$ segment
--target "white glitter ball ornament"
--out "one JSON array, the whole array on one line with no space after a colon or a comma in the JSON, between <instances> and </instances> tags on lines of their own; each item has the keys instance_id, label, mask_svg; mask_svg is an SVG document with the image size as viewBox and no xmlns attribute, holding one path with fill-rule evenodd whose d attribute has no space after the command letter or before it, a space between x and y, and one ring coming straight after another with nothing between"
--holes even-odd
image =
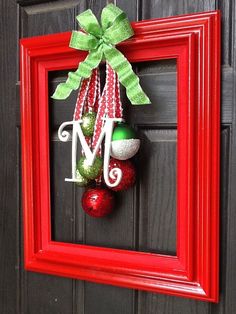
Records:
<instances>
[{"instance_id":1,"label":"white glitter ball ornament","mask_svg":"<svg viewBox=\"0 0 236 314\"><path fill-rule=\"evenodd\" d=\"M126 160L131 158L138 152L140 145L140 140L138 139L127 139L123 140L120 140L112 141L111 146L111 156L119 160Z\"/></svg>"}]
</instances>

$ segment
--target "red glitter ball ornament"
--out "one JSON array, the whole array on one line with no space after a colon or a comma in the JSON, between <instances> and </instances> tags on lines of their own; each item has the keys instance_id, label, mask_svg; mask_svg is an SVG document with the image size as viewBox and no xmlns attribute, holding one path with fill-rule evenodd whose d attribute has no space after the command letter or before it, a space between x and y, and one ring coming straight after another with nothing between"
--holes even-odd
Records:
<instances>
[{"instance_id":1,"label":"red glitter ball ornament","mask_svg":"<svg viewBox=\"0 0 236 314\"><path fill-rule=\"evenodd\" d=\"M121 169L122 173L122 177L121 181L117 186L109 188L112 189L114 191L121 191L126 190L133 186L135 182L136 178L136 172L135 168L133 164L130 160L124 160L126 161L120 160L116 160L118 159L111 158L110 161L109 166L109 170L110 172L113 168L117 168ZM115 182L116 181L110 178L111 183Z\"/></svg>"},{"instance_id":2,"label":"red glitter ball ornament","mask_svg":"<svg viewBox=\"0 0 236 314\"><path fill-rule=\"evenodd\" d=\"M85 212L89 215L93 217L103 217L107 215L112 212L114 204L114 198L113 194L110 190L102 188L98 187L100 188L92 188L85 191L82 197L82 207Z\"/></svg>"}]
</instances>

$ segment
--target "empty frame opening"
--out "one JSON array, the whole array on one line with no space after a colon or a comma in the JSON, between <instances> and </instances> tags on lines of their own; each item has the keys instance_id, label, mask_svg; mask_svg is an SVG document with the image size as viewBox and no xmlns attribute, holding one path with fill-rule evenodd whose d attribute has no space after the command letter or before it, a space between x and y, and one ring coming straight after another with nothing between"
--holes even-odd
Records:
<instances>
[{"instance_id":1,"label":"empty frame opening","mask_svg":"<svg viewBox=\"0 0 236 314\"><path fill-rule=\"evenodd\" d=\"M115 193L115 207L113 213L103 218L93 218L84 213L81 204L81 197L85 189L64 180L71 175L71 142L60 142L57 133L59 126L63 122L72 120L77 93L73 92L68 99L61 101L56 101L50 98L49 103L50 142L51 212L52 239L56 241L74 243L163 254L170 255L176 255L176 171L177 137L177 104L176 90L177 80L175 59L157 61L132 64L140 78L142 87L150 97L152 104L144 106L133 106L127 101L123 88L121 90L124 112L124 119L136 129L138 136L141 140L141 147L139 152L133 159L137 169L137 181L135 186L127 191ZM50 96L58 84L66 79L68 71L49 72L49 90ZM101 71L103 76L103 67Z\"/></svg>"}]
</instances>

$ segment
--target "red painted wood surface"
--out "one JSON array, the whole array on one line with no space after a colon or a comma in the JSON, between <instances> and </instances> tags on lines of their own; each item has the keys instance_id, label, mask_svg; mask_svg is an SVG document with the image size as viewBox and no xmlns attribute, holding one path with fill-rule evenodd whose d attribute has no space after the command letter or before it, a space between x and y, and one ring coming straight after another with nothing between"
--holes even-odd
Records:
<instances>
[{"instance_id":1,"label":"red painted wood surface","mask_svg":"<svg viewBox=\"0 0 236 314\"><path fill-rule=\"evenodd\" d=\"M218 11L143 21L132 24L136 35L118 46L130 62L136 62L175 58L177 62L178 125L177 158L177 255L173 256L58 242L51 240L50 175L49 162L48 71L76 68L79 62L85 58L86 53L69 48L70 32L25 39L21 39L21 105L22 127L22 154L25 266L29 270L97 282L216 302L218 301L219 289L219 171L220 91L220 15Z\"/></svg>"}]
</instances>

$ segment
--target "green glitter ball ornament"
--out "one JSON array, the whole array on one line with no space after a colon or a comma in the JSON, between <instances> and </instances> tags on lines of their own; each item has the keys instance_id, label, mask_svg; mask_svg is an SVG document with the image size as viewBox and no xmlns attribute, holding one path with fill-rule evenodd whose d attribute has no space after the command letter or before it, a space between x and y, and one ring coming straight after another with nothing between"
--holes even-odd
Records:
<instances>
[{"instance_id":1,"label":"green glitter ball ornament","mask_svg":"<svg viewBox=\"0 0 236 314\"><path fill-rule=\"evenodd\" d=\"M92 165L89 164L87 159L85 158L87 157L81 157L78 163L78 167L77 168L80 174L84 177L88 179L93 180L97 178L101 175L102 172L103 162L102 158L98 157L96 157Z\"/></svg>"},{"instance_id":2,"label":"green glitter ball ornament","mask_svg":"<svg viewBox=\"0 0 236 314\"><path fill-rule=\"evenodd\" d=\"M90 137L93 135L95 125L96 117L96 113L94 112L87 112L82 116L82 120L81 127L82 131L85 136Z\"/></svg>"},{"instance_id":3,"label":"green glitter ball ornament","mask_svg":"<svg viewBox=\"0 0 236 314\"><path fill-rule=\"evenodd\" d=\"M91 180L86 178L80 174L80 173L77 167L76 172L76 177L77 181L76 184L81 187L85 187L89 185L91 182Z\"/></svg>"}]
</instances>

